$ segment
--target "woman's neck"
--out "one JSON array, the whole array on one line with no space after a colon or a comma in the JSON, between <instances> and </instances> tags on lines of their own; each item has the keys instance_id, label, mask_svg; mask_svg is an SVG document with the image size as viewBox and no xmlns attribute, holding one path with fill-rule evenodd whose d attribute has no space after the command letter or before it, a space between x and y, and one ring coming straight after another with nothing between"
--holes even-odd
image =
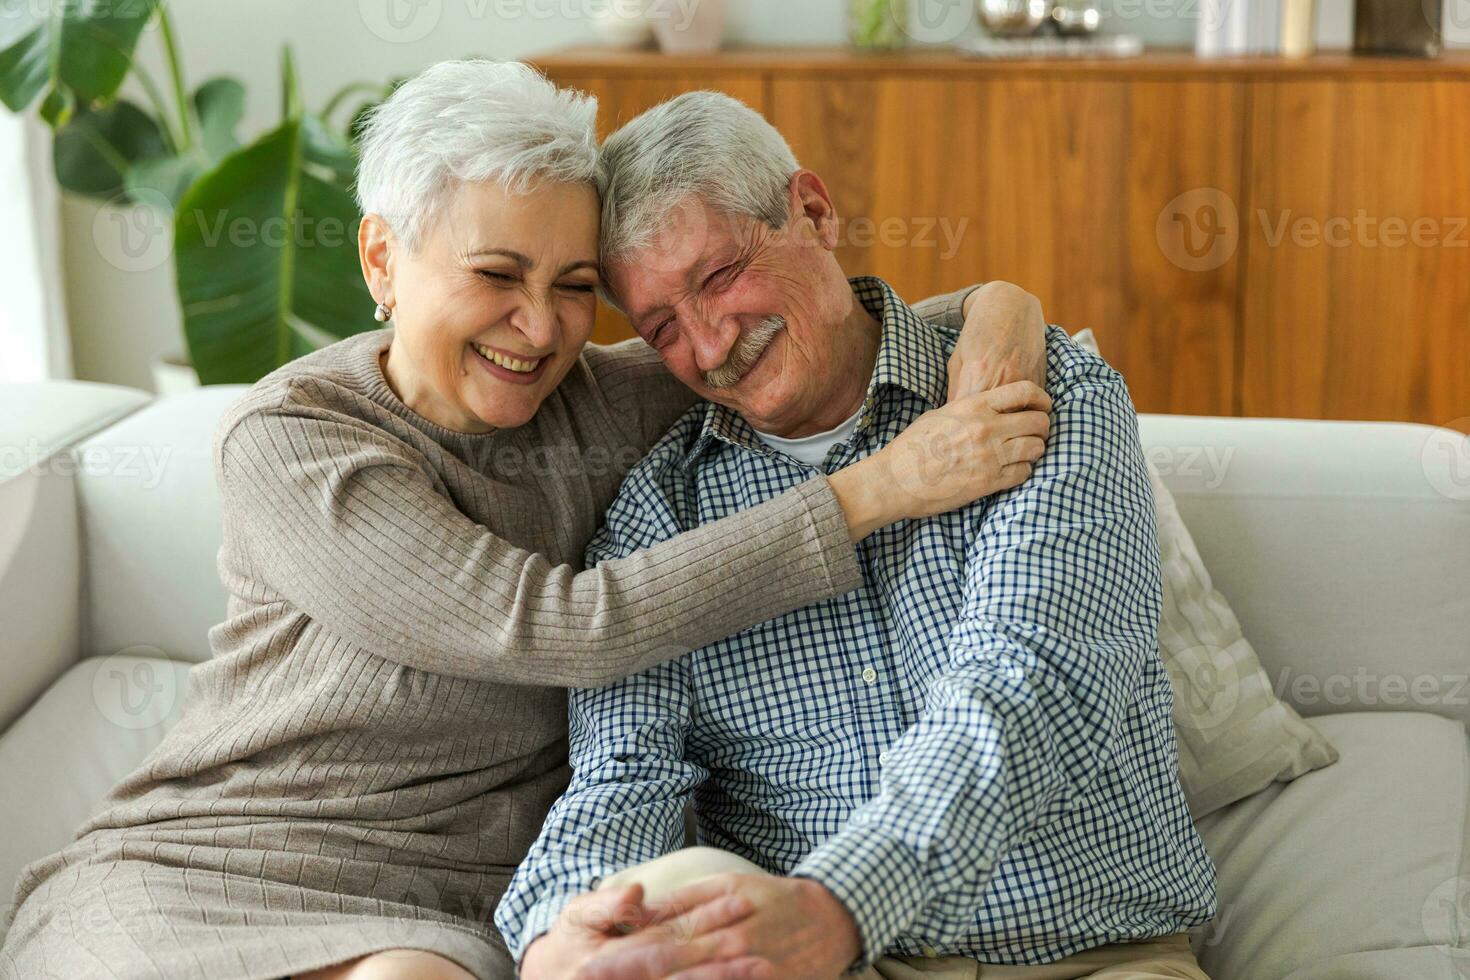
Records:
<instances>
[{"instance_id":1,"label":"woman's neck","mask_svg":"<svg viewBox=\"0 0 1470 980\"><path fill-rule=\"evenodd\" d=\"M469 435L488 434L496 430L478 418L455 411L431 387L418 381L418 373L408 361L408 355L402 345L390 341L389 346L379 355L379 362L386 383L395 396L411 411L435 425L454 432Z\"/></svg>"}]
</instances>

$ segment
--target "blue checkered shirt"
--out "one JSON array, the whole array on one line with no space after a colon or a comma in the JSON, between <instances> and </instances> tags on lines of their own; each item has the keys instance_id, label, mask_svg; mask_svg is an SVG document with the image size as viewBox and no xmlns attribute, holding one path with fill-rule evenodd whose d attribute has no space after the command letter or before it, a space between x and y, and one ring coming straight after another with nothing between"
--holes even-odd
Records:
<instances>
[{"instance_id":1,"label":"blue checkered shirt","mask_svg":"<svg viewBox=\"0 0 1470 980\"><path fill-rule=\"evenodd\" d=\"M1028 483L941 516L891 525L857 545L865 583L853 593L797 610L606 688L573 692L569 711L573 777L498 908L497 922L517 958L571 899L606 876L682 846L684 805L693 799L700 843L732 851L774 873L807 876L824 884L853 914L864 943L862 966L881 955L966 955L989 963L1040 964L1105 943L1171 935L1212 918L1216 876L1178 788L1170 686L1156 649L1161 590L1153 506L1130 397L1120 376L1053 326L1048 333L1048 385L1055 407L1048 446ZM764 445L744 420L726 408L703 403L684 416L629 475L588 555L588 565L618 557L772 498L814 475L812 469ZM884 327L875 370L855 434L829 452L822 469L832 472L885 446L921 413L944 402L950 338L923 322L878 279L857 279L854 292Z\"/></svg>"}]
</instances>

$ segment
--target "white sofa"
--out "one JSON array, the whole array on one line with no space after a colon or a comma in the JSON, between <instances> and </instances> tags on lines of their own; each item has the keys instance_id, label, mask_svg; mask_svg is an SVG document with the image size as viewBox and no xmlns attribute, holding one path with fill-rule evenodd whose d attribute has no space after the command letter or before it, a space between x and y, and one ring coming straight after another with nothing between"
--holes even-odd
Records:
<instances>
[{"instance_id":1,"label":"white sofa","mask_svg":"<svg viewBox=\"0 0 1470 980\"><path fill-rule=\"evenodd\" d=\"M1220 916L1195 938L1202 962L1215 980L1458 980L1470 976L1470 871L1465 864L1470 765L1464 722L1470 718L1470 442L1439 430L1407 425L1145 417L1142 431L1219 586L1234 606L1279 692L1319 726L1341 750L1340 763L1236 804L1201 821L1201 830L1220 869ZM220 536L209 452L214 422L239 389L210 389L160 400L126 389L69 383L0 387L0 868L2 902L23 864L64 844L107 788L141 760L180 712L189 665L208 656L206 632L222 614L225 599L214 568Z\"/></svg>"}]
</instances>

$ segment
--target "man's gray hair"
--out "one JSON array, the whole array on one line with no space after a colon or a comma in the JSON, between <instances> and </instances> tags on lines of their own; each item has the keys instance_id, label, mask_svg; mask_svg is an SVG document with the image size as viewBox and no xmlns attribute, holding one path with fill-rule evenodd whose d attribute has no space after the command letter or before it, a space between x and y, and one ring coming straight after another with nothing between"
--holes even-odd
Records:
<instances>
[{"instance_id":1,"label":"man's gray hair","mask_svg":"<svg viewBox=\"0 0 1470 980\"><path fill-rule=\"evenodd\" d=\"M703 91L684 94L641 114L612 135L602 147L607 183L603 198L602 249L604 261L652 244L669 213L691 194L721 212L760 219L773 228L783 228L787 222L789 180L800 167L788 143L764 117L741 102L722 93Z\"/></svg>"},{"instance_id":2,"label":"man's gray hair","mask_svg":"<svg viewBox=\"0 0 1470 980\"><path fill-rule=\"evenodd\" d=\"M438 63L404 84L372 112L361 139L356 191L361 211L380 214L412 253L420 246L424 230L433 223L459 185L497 180L510 193L524 193L538 180L602 185L602 168L595 135L596 98L575 91L559 89L533 68L520 63L466 60Z\"/></svg>"}]
</instances>

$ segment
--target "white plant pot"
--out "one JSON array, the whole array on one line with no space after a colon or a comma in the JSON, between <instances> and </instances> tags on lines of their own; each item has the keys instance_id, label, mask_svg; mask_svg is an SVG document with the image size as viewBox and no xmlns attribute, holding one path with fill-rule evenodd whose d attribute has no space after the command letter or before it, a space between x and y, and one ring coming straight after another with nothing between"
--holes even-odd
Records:
<instances>
[{"instance_id":1,"label":"white plant pot","mask_svg":"<svg viewBox=\"0 0 1470 980\"><path fill-rule=\"evenodd\" d=\"M161 397L184 393L201 387L197 373L183 357L164 357L153 361L152 370L155 392Z\"/></svg>"},{"instance_id":2,"label":"white plant pot","mask_svg":"<svg viewBox=\"0 0 1470 980\"><path fill-rule=\"evenodd\" d=\"M607 5L599 8L592 16L592 26L603 42L610 46L620 48L635 48L648 45L653 37L653 27L647 16L648 0L612 0Z\"/></svg>"},{"instance_id":3,"label":"white plant pot","mask_svg":"<svg viewBox=\"0 0 1470 980\"><path fill-rule=\"evenodd\" d=\"M668 54L680 55L705 54L719 50L723 42L726 22L726 0L700 0L692 4L669 0L648 0L647 14L661 50Z\"/></svg>"}]
</instances>

